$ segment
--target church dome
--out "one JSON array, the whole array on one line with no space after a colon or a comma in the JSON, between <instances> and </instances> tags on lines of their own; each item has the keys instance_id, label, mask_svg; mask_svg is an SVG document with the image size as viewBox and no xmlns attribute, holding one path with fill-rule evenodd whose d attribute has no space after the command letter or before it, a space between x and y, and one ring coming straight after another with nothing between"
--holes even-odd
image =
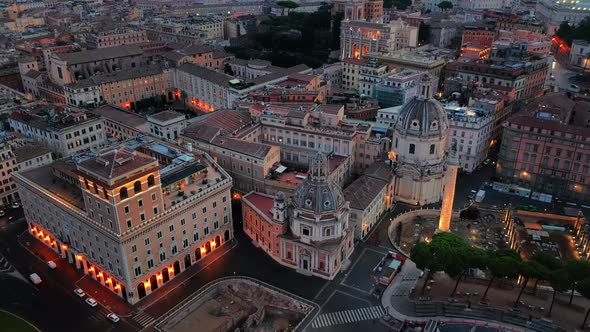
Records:
<instances>
[{"instance_id":1,"label":"church dome","mask_svg":"<svg viewBox=\"0 0 590 332\"><path fill-rule=\"evenodd\" d=\"M432 98L432 92L433 88L429 75L424 75L418 84L418 96L406 103L402 108L396 124L396 129L400 132L417 136L438 136L444 134L448 126L448 122L445 109L440 103Z\"/></svg>"},{"instance_id":2,"label":"church dome","mask_svg":"<svg viewBox=\"0 0 590 332\"><path fill-rule=\"evenodd\" d=\"M295 207L300 209L322 214L332 212L338 209L341 205L345 203L344 194L338 185L328 179L328 165L326 157L320 151L311 162L310 172L308 178L296 188L292 201Z\"/></svg>"}]
</instances>

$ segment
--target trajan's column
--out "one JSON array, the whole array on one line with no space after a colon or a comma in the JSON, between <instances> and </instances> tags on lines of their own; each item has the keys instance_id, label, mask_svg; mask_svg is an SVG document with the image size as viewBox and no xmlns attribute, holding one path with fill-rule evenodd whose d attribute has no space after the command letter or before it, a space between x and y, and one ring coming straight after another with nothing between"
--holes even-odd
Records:
<instances>
[{"instance_id":1,"label":"trajan's column","mask_svg":"<svg viewBox=\"0 0 590 332\"><path fill-rule=\"evenodd\" d=\"M450 227L453 210L454 197L456 185L457 173L459 167L456 155L456 143L451 146L449 153L449 157L447 161L447 169L444 182L442 203L439 224L439 231L448 231Z\"/></svg>"}]
</instances>

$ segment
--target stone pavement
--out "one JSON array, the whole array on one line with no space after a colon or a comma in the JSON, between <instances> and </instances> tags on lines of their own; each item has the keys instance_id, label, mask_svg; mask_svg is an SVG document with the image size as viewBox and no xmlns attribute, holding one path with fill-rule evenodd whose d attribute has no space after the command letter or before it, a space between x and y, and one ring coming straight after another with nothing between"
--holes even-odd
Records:
<instances>
[{"instance_id":1,"label":"stone pavement","mask_svg":"<svg viewBox=\"0 0 590 332\"><path fill-rule=\"evenodd\" d=\"M432 278L435 282L429 283L430 289L423 297L421 293L422 283L426 281L425 277L420 279L418 270L411 261L407 260L400 273L383 293L382 300L383 306L391 317L404 322L418 322L425 323L432 319L447 321L471 321L489 322L494 321L514 330L521 330L531 321L533 325L544 325L538 330L556 331L555 327L550 326L550 321L555 319L555 324L571 330L578 328L584 318L585 310L590 305L590 301L579 297L574 298L574 306L568 306L568 296L559 294L554 305L552 316L548 317L547 313L552 294L546 290L538 290L538 296L534 296L525 292L521 298L521 304L514 310L513 305L520 289L507 284L502 288L496 283L489 289L487 303L493 303L493 307L488 304L481 304L481 297L487 285L487 281L470 279L462 280L457 290L459 294L451 299L450 294L454 287L455 281L443 273L435 273Z\"/></svg>"}]
</instances>

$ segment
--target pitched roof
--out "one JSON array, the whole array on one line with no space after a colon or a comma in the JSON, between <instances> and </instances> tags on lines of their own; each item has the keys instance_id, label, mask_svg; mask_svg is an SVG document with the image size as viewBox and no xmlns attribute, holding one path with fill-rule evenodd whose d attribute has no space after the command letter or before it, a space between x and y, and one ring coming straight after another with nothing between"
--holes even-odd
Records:
<instances>
[{"instance_id":1,"label":"pitched roof","mask_svg":"<svg viewBox=\"0 0 590 332\"><path fill-rule=\"evenodd\" d=\"M211 143L220 147L239 153L244 154L256 158L264 159L268 154L272 147L269 145L259 143L243 141L242 140L224 137L218 137Z\"/></svg>"},{"instance_id":2,"label":"pitched roof","mask_svg":"<svg viewBox=\"0 0 590 332\"><path fill-rule=\"evenodd\" d=\"M224 133L229 134L233 133L242 128L248 124L252 122L249 112L245 111L229 110L220 110L203 116L201 120L198 118L195 124L203 124L212 127L221 129Z\"/></svg>"},{"instance_id":3,"label":"pitched roof","mask_svg":"<svg viewBox=\"0 0 590 332\"><path fill-rule=\"evenodd\" d=\"M210 143L212 142L214 138L218 136L221 130L221 129L215 127L211 127L204 124L195 124L188 127L183 130L183 135L191 139L202 141Z\"/></svg>"},{"instance_id":4,"label":"pitched roof","mask_svg":"<svg viewBox=\"0 0 590 332\"><path fill-rule=\"evenodd\" d=\"M156 159L139 152L131 151L125 147L121 147L111 150L107 150L95 158L90 158L79 163L78 165L78 169L92 173L106 179L113 179L125 174L139 169L155 162L157 163Z\"/></svg>"},{"instance_id":5,"label":"pitched roof","mask_svg":"<svg viewBox=\"0 0 590 332\"><path fill-rule=\"evenodd\" d=\"M142 50L138 47L134 45L122 45L120 46L89 50L84 50L79 52L61 53L54 55L58 58L65 61L70 65L99 61L113 58L117 58L131 56L135 56L143 54Z\"/></svg>"},{"instance_id":6,"label":"pitched roof","mask_svg":"<svg viewBox=\"0 0 590 332\"><path fill-rule=\"evenodd\" d=\"M268 218L271 220L273 219L271 211L270 211L274 204L273 198L271 196L253 192L243 196L243 200L259 210L261 212Z\"/></svg>"},{"instance_id":7,"label":"pitched roof","mask_svg":"<svg viewBox=\"0 0 590 332\"><path fill-rule=\"evenodd\" d=\"M387 184L387 182L383 180L367 176L362 176L350 184L344 191L345 198L349 203L351 208L361 210L365 210L373 201Z\"/></svg>"},{"instance_id":8,"label":"pitched roof","mask_svg":"<svg viewBox=\"0 0 590 332\"><path fill-rule=\"evenodd\" d=\"M185 63L178 68L179 70L198 77L211 82L215 84L226 88L230 86L229 81L235 78L223 73L200 66L195 64L189 63Z\"/></svg>"},{"instance_id":9,"label":"pitched roof","mask_svg":"<svg viewBox=\"0 0 590 332\"><path fill-rule=\"evenodd\" d=\"M14 152L17 164L40 156L47 154L51 151L43 145L36 143L28 143L26 144L15 148Z\"/></svg>"}]
</instances>

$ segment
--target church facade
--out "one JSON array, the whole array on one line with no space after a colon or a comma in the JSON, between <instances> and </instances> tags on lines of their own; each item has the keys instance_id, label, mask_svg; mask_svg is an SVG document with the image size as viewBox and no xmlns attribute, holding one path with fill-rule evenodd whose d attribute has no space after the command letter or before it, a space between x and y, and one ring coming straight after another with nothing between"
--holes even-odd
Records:
<instances>
[{"instance_id":1,"label":"church facade","mask_svg":"<svg viewBox=\"0 0 590 332\"><path fill-rule=\"evenodd\" d=\"M291 199L281 192L274 196L253 192L242 197L243 229L253 242L279 263L294 269L304 274L312 275L327 279L333 279L347 261L354 249L353 237L354 232L349 222L350 207L340 187L328 177L328 162L326 156L320 152L311 160L308 178L299 185Z\"/></svg>"},{"instance_id":2,"label":"church facade","mask_svg":"<svg viewBox=\"0 0 590 332\"><path fill-rule=\"evenodd\" d=\"M404 105L394 126L392 141L392 153L394 164L395 179L394 190L394 200L416 205L423 205L438 202L442 199L444 188L444 179L448 165L448 132L449 126L445 110L439 102L433 99L434 86L431 77L426 74L418 81L418 95Z\"/></svg>"}]
</instances>

